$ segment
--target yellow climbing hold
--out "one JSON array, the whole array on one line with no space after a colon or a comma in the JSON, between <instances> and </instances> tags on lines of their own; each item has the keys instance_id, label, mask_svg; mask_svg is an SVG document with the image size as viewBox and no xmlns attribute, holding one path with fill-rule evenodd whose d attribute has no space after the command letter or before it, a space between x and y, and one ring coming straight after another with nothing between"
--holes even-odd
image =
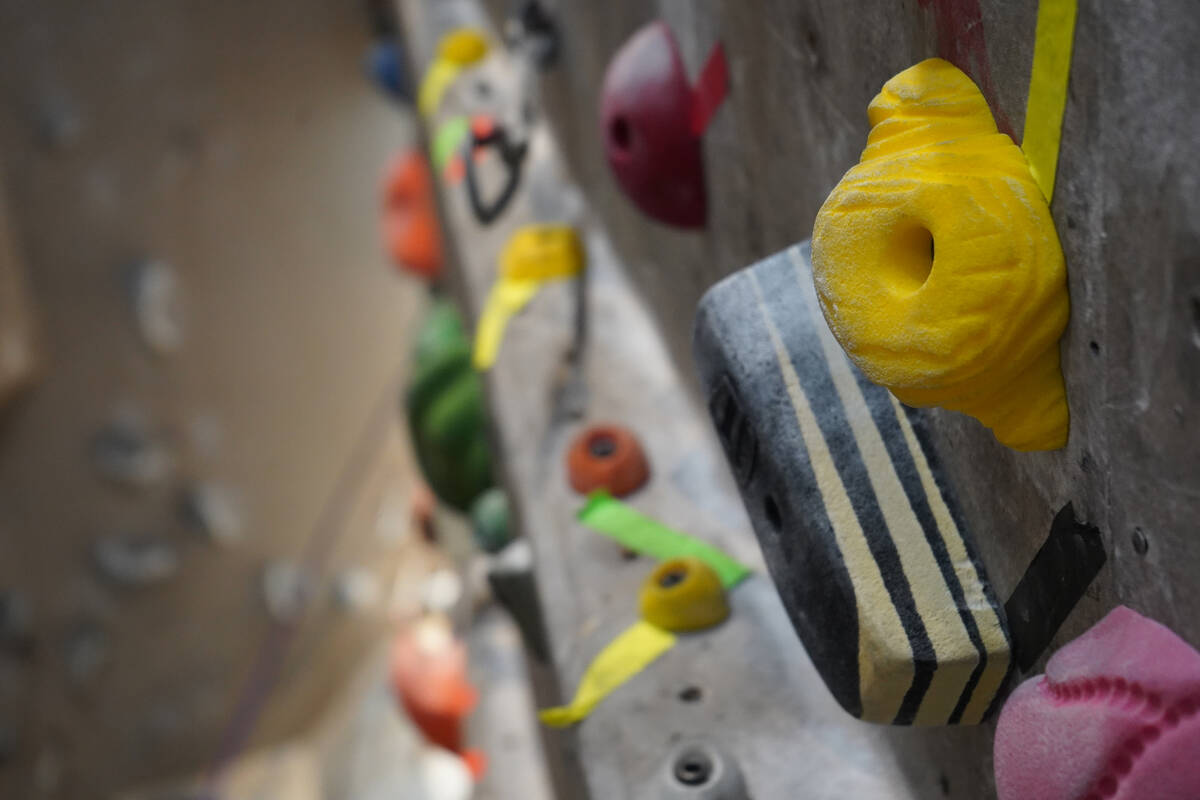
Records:
<instances>
[{"instance_id":1,"label":"yellow climbing hold","mask_svg":"<svg viewBox=\"0 0 1200 800\"><path fill-rule=\"evenodd\" d=\"M1057 343L1070 316L1065 264L1049 208L1019 147L998 131L984 97L969 77L944 60L930 58L890 79L868 107L871 131L859 164L848 171L824 203L815 222L811 248L814 279L824 316L851 360L872 380L889 388L900 401L913 406L940 406L972 415L992 430L1001 443L1018 450L1050 450L1066 445L1069 417Z\"/></svg>"},{"instance_id":2,"label":"yellow climbing hold","mask_svg":"<svg viewBox=\"0 0 1200 800\"><path fill-rule=\"evenodd\" d=\"M582 272L585 266L585 250L574 228L566 225L539 224L522 227L510 237L499 257L499 277L489 293L477 326L473 355L473 365L480 370L489 369L495 362L508 322L530 302L545 282L573 277Z\"/></svg>"},{"instance_id":3,"label":"yellow climbing hold","mask_svg":"<svg viewBox=\"0 0 1200 800\"><path fill-rule=\"evenodd\" d=\"M729 609L721 582L715 571L700 559L693 557L684 557L663 561L648 577L641 588L639 600L641 617L646 621L668 631L679 633L703 630L723 622L729 615Z\"/></svg>"},{"instance_id":4,"label":"yellow climbing hold","mask_svg":"<svg viewBox=\"0 0 1200 800\"><path fill-rule=\"evenodd\" d=\"M439 42L437 55L426 71L418 90L418 109L423 116L430 116L436 112L446 91L463 69L480 61L488 52L488 41L480 31L467 28L460 28L447 33Z\"/></svg>"},{"instance_id":5,"label":"yellow climbing hold","mask_svg":"<svg viewBox=\"0 0 1200 800\"><path fill-rule=\"evenodd\" d=\"M489 47L485 35L479 30L468 28L458 28L444 35L438 44L438 58L463 66L468 66L480 60L487 54Z\"/></svg>"}]
</instances>

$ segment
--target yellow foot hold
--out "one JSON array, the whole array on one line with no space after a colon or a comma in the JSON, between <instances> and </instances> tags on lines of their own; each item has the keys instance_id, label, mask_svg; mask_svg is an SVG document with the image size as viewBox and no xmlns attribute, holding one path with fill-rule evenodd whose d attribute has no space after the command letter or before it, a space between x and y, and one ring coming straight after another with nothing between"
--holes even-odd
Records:
<instances>
[{"instance_id":1,"label":"yellow foot hold","mask_svg":"<svg viewBox=\"0 0 1200 800\"><path fill-rule=\"evenodd\" d=\"M1057 344L1069 317L1065 264L1049 208L1019 147L998 131L984 97L969 77L944 60L930 58L890 79L868 107L871 133L859 164L847 172L824 203L815 222L811 248L814 280L825 319L852 361L872 380L889 388L900 401L915 406L938 406L967 413L991 428L1000 442L1017 450L1048 450L1065 446L1069 419Z\"/></svg>"},{"instance_id":2,"label":"yellow foot hold","mask_svg":"<svg viewBox=\"0 0 1200 800\"><path fill-rule=\"evenodd\" d=\"M729 615L729 609L720 580L715 571L700 559L693 557L669 559L660 564L645 581L640 592L640 611L642 619L665 630L680 633L704 630L723 622Z\"/></svg>"}]
</instances>

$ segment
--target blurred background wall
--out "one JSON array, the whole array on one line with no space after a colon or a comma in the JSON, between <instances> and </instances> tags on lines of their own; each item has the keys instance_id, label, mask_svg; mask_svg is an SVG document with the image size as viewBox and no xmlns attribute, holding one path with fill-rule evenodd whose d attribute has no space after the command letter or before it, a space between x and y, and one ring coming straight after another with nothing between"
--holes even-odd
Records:
<instances>
[{"instance_id":1,"label":"blurred background wall","mask_svg":"<svg viewBox=\"0 0 1200 800\"><path fill-rule=\"evenodd\" d=\"M370 33L366 6L340 0L190 0L35 3L6 0L0 3L0 179L8 213L4 237L26 277L43 359L31 386L0 409L0 797L95 798L132 783L205 767L252 730L255 745L282 739L308 723L383 629L386 590L412 541L406 526L412 475L396 412L405 337L419 313L420 295L387 265L378 245L378 182L385 159L411 136L407 123L363 78L360 60ZM298 586L310 609L289 640L287 616ZM263 588L268 573L279 605L272 617ZM255 700L275 681L279 687L259 716ZM338 586L359 600L348 611L336 601Z\"/></svg>"}]
</instances>

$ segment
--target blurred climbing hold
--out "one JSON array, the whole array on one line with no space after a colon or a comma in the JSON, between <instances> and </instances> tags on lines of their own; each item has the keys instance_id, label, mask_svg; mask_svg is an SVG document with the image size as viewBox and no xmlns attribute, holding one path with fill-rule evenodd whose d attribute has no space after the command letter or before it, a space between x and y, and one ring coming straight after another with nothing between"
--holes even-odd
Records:
<instances>
[{"instance_id":1,"label":"blurred climbing hold","mask_svg":"<svg viewBox=\"0 0 1200 800\"><path fill-rule=\"evenodd\" d=\"M428 163L423 153L417 149L410 149L400 154L389 163L385 175L383 194L383 235L388 254L396 266L429 282L434 282L440 277L443 265L441 233Z\"/></svg>"},{"instance_id":2,"label":"blurred climbing hold","mask_svg":"<svg viewBox=\"0 0 1200 800\"><path fill-rule=\"evenodd\" d=\"M387 165L384 180L384 205L386 209L396 211L429 205L433 198L433 186L428 163L419 149L411 148L398 153Z\"/></svg>"},{"instance_id":3,"label":"blurred climbing hold","mask_svg":"<svg viewBox=\"0 0 1200 800\"><path fill-rule=\"evenodd\" d=\"M478 702L478 693L467 679L467 654L465 645L455 637L448 620L440 615L428 615L402 629L396 637L391 650L390 667L391 684L396 699L414 724L429 742L457 754L466 762L474 777L480 778L486 766L486 760L482 752L465 750L465 720Z\"/></svg>"},{"instance_id":4,"label":"blurred climbing hold","mask_svg":"<svg viewBox=\"0 0 1200 800\"><path fill-rule=\"evenodd\" d=\"M511 318L530 302L544 283L573 277L582 273L586 265L586 253L575 229L567 225L536 224L519 228L509 239L499 257L498 279L491 289L478 322L472 361L476 369L487 370L494 364L507 326Z\"/></svg>"},{"instance_id":5,"label":"blurred climbing hold","mask_svg":"<svg viewBox=\"0 0 1200 800\"><path fill-rule=\"evenodd\" d=\"M180 501L180 513L185 524L216 544L229 545L241 539L244 526L244 516L240 501L235 493L226 487L213 483L198 483L184 489Z\"/></svg>"},{"instance_id":6,"label":"blurred climbing hold","mask_svg":"<svg viewBox=\"0 0 1200 800\"><path fill-rule=\"evenodd\" d=\"M675 644L677 632L697 632L717 625L730 615L724 594L749 574L748 569L717 548L681 532L670 529L620 503L603 492L595 492L578 517L585 524L646 555L665 560L655 568L644 583L639 598L640 619L615 638L598 653L585 672L570 703L538 712L542 723L552 727L565 727L581 721L608 695L639 673Z\"/></svg>"},{"instance_id":7,"label":"blurred climbing hold","mask_svg":"<svg viewBox=\"0 0 1200 800\"><path fill-rule=\"evenodd\" d=\"M547 70L557 63L561 49L561 35L558 23L542 3L537 0L526 0L515 15L506 20L505 27L506 37L512 41L513 49L524 54L538 70Z\"/></svg>"},{"instance_id":8,"label":"blurred climbing hold","mask_svg":"<svg viewBox=\"0 0 1200 800\"><path fill-rule=\"evenodd\" d=\"M170 541L162 537L114 535L101 537L92 544L92 555L96 568L105 579L117 585L132 587L148 586L165 582L175 576L179 569L180 559L177 547Z\"/></svg>"},{"instance_id":9,"label":"blurred climbing hold","mask_svg":"<svg viewBox=\"0 0 1200 800\"><path fill-rule=\"evenodd\" d=\"M614 425L593 425L578 433L567 450L566 463L569 482L575 491L586 494L598 489L604 489L614 496L623 497L637 490L648 481L650 471L648 462L639 440L629 429Z\"/></svg>"},{"instance_id":10,"label":"blurred climbing hold","mask_svg":"<svg viewBox=\"0 0 1200 800\"><path fill-rule=\"evenodd\" d=\"M486 36L481 30L467 28L458 28L443 36L438 45L438 57L442 60L462 66L468 66L481 60L487 53L489 48Z\"/></svg>"},{"instance_id":11,"label":"blurred climbing hold","mask_svg":"<svg viewBox=\"0 0 1200 800\"><path fill-rule=\"evenodd\" d=\"M701 137L728 91L728 73L723 47L718 43L711 52L695 88L689 84L676 39L665 23L657 20L638 30L613 58L604 77L600 117L607 160L624 192L646 215L660 222L683 228L703 228L707 220L707 200Z\"/></svg>"},{"instance_id":12,"label":"blurred climbing hold","mask_svg":"<svg viewBox=\"0 0 1200 800\"><path fill-rule=\"evenodd\" d=\"M289 625L298 623L303 615L313 592L315 579L308 569L301 565L290 561L271 561L265 567L261 575L260 587L264 604L271 618L278 624Z\"/></svg>"},{"instance_id":13,"label":"blurred climbing hold","mask_svg":"<svg viewBox=\"0 0 1200 800\"><path fill-rule=\"evenodd\" d=\"M131 412L120 415L93 437L91 444L91 459L98 473L104 478L129 487L143 489L160 484L173 472L175 460L171 450L163 437L151 429L150 424L136 413Z\"/></svg>"},{"instance_id":14,"label":"blurred climbing hold","mask_svg":"<svg viewBox=\"0 0 1200 800\"><path fill-rule=\"evenodd\" d=\"M487 419L481 380L471 367L471 348L457 311L449 301L439 301L430 310L418 335L412 378L407 391L406 408L412 440L423 475L440 500L465 513L481 493L493 485L491 452L487 436Z\"/></svg>"},{"instance_id":15,"label":"blurred climbing hold","mask_svg":"<svg viewBox=\"0 0 1200 800\"><path fill-rule=\"evenodd\" d=\"M498 553L512 540L511 519L508 497L504 490L498 487L493 487L479 496L471 507L470 514L474 538L479 547L487 553Z\"/></svg>"},{"instance_id":16,"label":"blurred climbing hold","mask_svg":"<svg viewBox=\"0 0 1200 800\"><path fill-rule=\"evenodd\" d=\"M659 564L645 580L639 593L639 608L642 619L663 629L677 633L693 632L713 627L729 617L729 608L720 579L714 570L698 558L690 556L670 559Z\"/></svg>"},{"instance_id":17,"label":"blurred climbing hold","mask_svg":"<svg viewBox=\"0 0 1200 800\"><path fill-rule=\"evenodd\" d=\"M365 60L365 65L368 76L383 92L396 101L405 105L411 105L414 98L405 66L405 55L400 45L392 36L378 40L369 47Z\"/></svg>"},{"instance_id":18,"label":"blurred climbing hold","mask_svg":"<svg viewBox=\"0 0 1200 800\"><path fill-rule=\"evenodd\" d=\"M475 65L485 57L489 48L486 36L480 31L468 28L459 28L448 33L440 40L435 58L428 68L422 80L418 93L418 109L422 115L429 116L436 112L447 89L465 68Z\"/></svg>"},{"instance_id":19,"label":"blurred climbing hold","mask_svg":"<svg viewBox=\"0 0 1200 800\"><path fill-rule=\"evenodd\" d=\"M998 131L986 101L972 80L947 61L928 59L892 78L868 106L872 129L860 163L848 171L823 205L815 222L812 243L813 274L824 317L846 353L869 379L890 389L901 402L913 406L939 406L969 414L991 428L1000 442L1019 451L1063 448L1068 436L1068 410L1058 344L1069 315L1065 262L1049 209L1020 148Z\"/></svg>"},{"instance_id":20,"label":"blurred climbing hold","mask_svg":"<svg viewBox=\"0 0 1200 800\"><path fill-rule=\"evenodd\" d=\"M181 290L176 271L169 265L159 260L147 260L134 265L131 276L133 308L138 330L144 343L156 354L169 355L178 350L184 340L184 329Z\"/></svg>"}]
</instances>

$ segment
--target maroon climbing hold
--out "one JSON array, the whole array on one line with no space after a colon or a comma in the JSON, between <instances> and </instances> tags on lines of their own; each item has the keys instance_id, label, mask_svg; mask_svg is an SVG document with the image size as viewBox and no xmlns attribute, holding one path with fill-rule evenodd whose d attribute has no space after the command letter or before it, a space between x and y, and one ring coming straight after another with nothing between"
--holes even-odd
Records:
<instances>
[{"instance_id":1,"label":"maroon climbing hold","mask_svg":"<svg viewBox=\"0 0 1200 800\"><path fill-rule=\"evenodd\" d=\"M656 21L638 30L613 58L605 76L601 107L602 133L608 160L622 189L645 214L661 222L683 228L704 228L707 207L700 134L723 97L727 86L727 70L723 50L718 43L701 73L701 83L695 90L690 86L675 38L664 22Z\"/></svg>"}]
</instances>

